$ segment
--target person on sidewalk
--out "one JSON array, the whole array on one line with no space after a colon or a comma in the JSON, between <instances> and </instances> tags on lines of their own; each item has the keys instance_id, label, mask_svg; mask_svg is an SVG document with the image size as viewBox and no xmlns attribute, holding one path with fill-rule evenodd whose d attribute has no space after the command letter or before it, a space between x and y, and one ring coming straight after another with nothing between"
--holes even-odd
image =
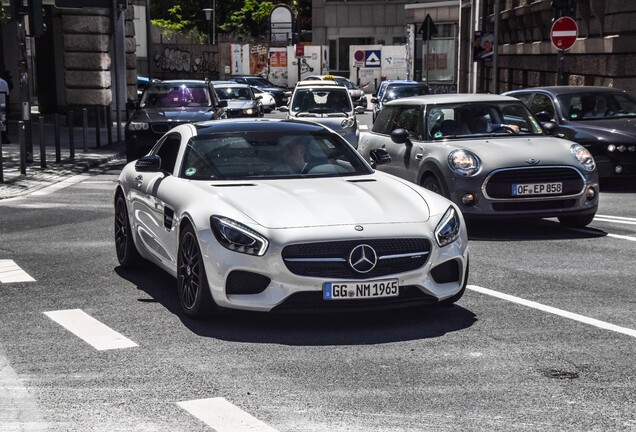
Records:
<instances>
[{"instance_id":1,"label":"person on sidewalk","mask_svg":"<svg viewBox=\"0 0 636 432\"><path fill-rule=\"evenodd\" d=\"M8 82L0 76L0 131L3 143L9 143L10 141L7 132L8 125L7 124L7 118L9 99L9 92L10 88Z\"/></svg>"}]
</instances>

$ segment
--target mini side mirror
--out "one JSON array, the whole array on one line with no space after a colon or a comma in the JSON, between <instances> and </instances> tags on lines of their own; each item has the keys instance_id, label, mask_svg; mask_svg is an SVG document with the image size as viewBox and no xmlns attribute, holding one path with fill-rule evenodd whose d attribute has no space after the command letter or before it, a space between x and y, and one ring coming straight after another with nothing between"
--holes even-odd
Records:
<instances>
[{"instance_id":1,"label":"mini side mirror","mask_svg":"<svg viewBox=\"0 0 636 432\"><path fill-rule=\"evenodd\" d=\"M283 112L289 112L289 107L287 106L280 106L279 108L278 106L278 111Z\"/></svg>"},{"instance_id":2,"label":"mini side mirror","mask_svg":"<svg viewBox=\"0 0 636 432\"><path fill-rule=\"evenodd\" d=\"M392 141L398 144L402 144L406 143L409 137L409 135L408 131L402 128L399 128L392 131L390 136Z\"/></svg>"},{"instance_id":3,"label":"mini side mirror","mask_svg":"<svg viewBox=\"0 0 636 432\"><path fill-rule=\"evenodd\" d=\"M557 135L559 131L559 127L555 122L551 121L546 121L548 122L542 123L542 125L547 134L551 136L555 136Z\"/></svg>"},{"instance_id":4,"label":"mini side mirror","mask_svg":"<svg viewBox=\"0 0 636 432\"><path fill-rule=\"evenodd\" d=\"M371 103L378 104L379 102L377 98L376 97L372 97L370 100Z\"/></svg>"}]
</instances>

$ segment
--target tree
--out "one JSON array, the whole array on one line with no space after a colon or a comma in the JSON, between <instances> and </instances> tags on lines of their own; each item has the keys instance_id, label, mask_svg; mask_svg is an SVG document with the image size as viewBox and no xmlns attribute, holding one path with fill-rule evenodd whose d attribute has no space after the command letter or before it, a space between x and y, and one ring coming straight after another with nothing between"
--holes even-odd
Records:
<instances>
[{"instance_id":1,"label":"tree","mask_svg":"<svg viewBox=\"0 0 636 432\"><path fill-rule=\"evenodd\" d=\"M272 2L268 1L252 0L246 0L242 8L237 10L229 16L229 21L219 26L222 31L235 33L237 36L248 39L258 39L266 37L268 30L268 26L269 16L274 6Z\"/></svg>"}]
</instances>

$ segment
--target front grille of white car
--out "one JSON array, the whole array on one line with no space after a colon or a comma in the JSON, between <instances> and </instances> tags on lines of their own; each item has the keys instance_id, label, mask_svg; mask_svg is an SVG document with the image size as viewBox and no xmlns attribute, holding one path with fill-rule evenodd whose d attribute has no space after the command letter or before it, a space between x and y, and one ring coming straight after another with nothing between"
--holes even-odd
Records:
<instances>
[{"instance_id":1,"label":"front grille of white car","mask_svg":"<svg viewBox=\"0 0 636 432\"><path fill-rule=\"evenodd\" d=\"M285 247L281 253L288 269L296 275L326 278L353 279L364 279L384 276L419 269L427 262L431 246L430 240L419 238L407 238L403 239L369 239L350 241L340 241L290 245ZM354 270L349 262L349 258L353 249L363 244L370 246L377 255L377 263L373 269L365 273L360 273Z\"/></svg>"}]
</instances>

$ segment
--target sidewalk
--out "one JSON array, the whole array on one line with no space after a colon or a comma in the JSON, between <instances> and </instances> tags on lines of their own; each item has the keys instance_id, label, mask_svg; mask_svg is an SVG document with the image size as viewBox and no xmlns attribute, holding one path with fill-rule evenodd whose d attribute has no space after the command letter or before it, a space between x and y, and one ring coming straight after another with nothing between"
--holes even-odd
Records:
<instances>
[{"instance_id":1,"label":"sidewalk","mask_svg":"<svg viewBox=\"0 0 636 432\"><path fill-rule=\"evenodd\" d=\"M84 131L81 119L76 119L73 132L74 146L74 159L70 158L70 138L69 129L66 123L66 117L60 115L60 162L56 163L54 115L44 115L44 139L46 168L41 168L41 139L39 119L39 115L33 115L32 123L33 162L27 163L26 176L20 173L20 152L18 138L18 126L17 121L9 119L9 134L10 144L2 142L2 172L3 182L0 182L0 200L25 195L63 180L67 177L85 172L95 167L116 159L125 159L125 147L122 128L122 142L117 144L117 129L114 123L112 130L112 145L108 141L108 131L103 124L100 129L101 147L97 148L97 135L94 120L89 121L87 129L86 152L84 148Z\"/></svg>"}]
</instances>

